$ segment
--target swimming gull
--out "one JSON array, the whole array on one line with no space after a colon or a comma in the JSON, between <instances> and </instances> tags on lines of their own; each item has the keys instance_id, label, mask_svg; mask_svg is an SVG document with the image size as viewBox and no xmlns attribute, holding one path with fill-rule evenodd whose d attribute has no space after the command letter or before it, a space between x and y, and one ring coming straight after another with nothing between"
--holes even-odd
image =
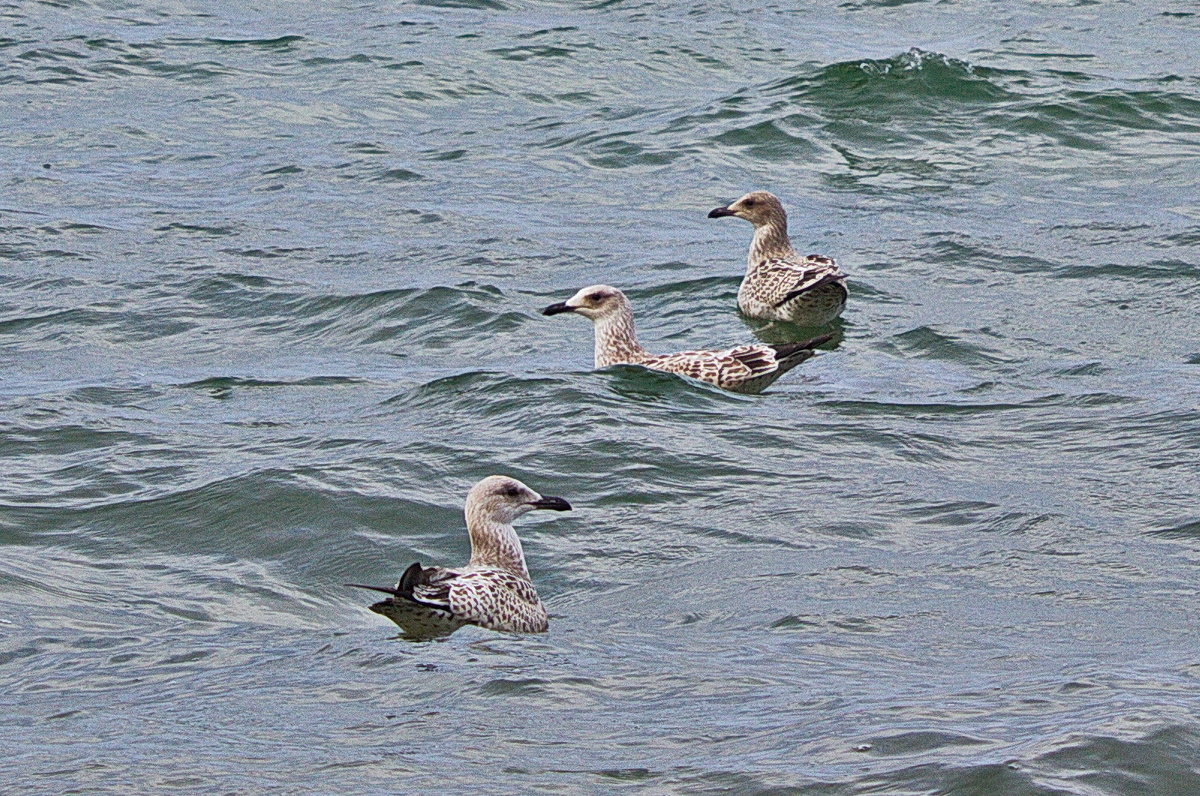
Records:
<instances>
[{"instance_id":1,"label":"swimming gull","mask_svg":"<svg viewBox=\"0 0 1200 796\"><path fill-rule=\"evenodd\" d=\"M548 615L530 578L520 541L511 522L533 509L568 511L572 506L560 497L543 497L516 479L493 474L477 483L467 494L465 515L472 553L465 567L426 567L413 562L393 588L350 584L346 585L388 593L391 597L371 605L369 609L394 621L409 637L424 638L448 635L464 625L473 624L487 629L520 633L536 633L548 630Z\"/></svg>"},{"instance_id":2,"label":"swimming gull","mask_svg":"<svg viewBox=\"0 0 1200 796\"><path fill-rule=\"evenodd\" d=\"M830 340L834 335L823 335L802 342L777 345L757 344L745 345L726 350L696 350L664 355L649 354L637 341L631 304L623 292L607 285L595 285L580 290L567 301L551 305L541 311L546 315L573 312L592 319L595 329L595 366L599 368L615 364L633 364L692 377L735 392L758 393L795 366L813 356L815 347Z\"/></svg>"},{"instance_id":3,"label":"swimming gull","mask_svg":"<svg viewBox=\"0 0 1200 796\"><path fill-rule=\"evenodd\" d=\"M848 296L844 275L833 258L821 255L801 255L793 248L787 233L787 215L779 199L767 191L753 191L725 207L716 208L708 214L709 218L735 216L751 222L756 230L748 252L747 270L738 292L738 305L742 312L751 317L792 322L808 326L817 326L830 322L842 312Z\"/></svg>"}]
</instances>

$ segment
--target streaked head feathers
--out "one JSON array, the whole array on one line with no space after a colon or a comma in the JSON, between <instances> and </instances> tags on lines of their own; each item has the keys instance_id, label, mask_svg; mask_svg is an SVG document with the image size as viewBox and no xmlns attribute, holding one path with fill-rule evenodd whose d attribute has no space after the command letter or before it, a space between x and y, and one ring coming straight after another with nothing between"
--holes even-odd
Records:
<instances>
[{"instance_id":1,"label":"streaked head feathers","mask_svg":"<svg viewBox=\"0 0 1200 796\"><path fill-rule=\"evenodd\" d=\"M780 225L786 230L787 216L780 199L768 191L754 191L746 194L728 206L715 208L708 215L709 219L730 216L735 216L749 221L756 227L772 224Z\"/></svg>"}]
</instances>

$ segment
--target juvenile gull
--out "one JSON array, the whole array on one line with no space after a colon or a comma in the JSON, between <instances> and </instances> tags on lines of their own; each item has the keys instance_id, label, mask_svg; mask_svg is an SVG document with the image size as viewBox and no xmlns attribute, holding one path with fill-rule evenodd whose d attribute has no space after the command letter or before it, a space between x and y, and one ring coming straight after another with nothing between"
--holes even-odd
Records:
<instances>
[{"instance_id":1,"label":"juvenile gull","mask_svg":"<svg viewBox=\"0 0 1200 796\"><path fill-rule=\"evenodd\" d=\"M821 255L800 255L792 246L787 233L787 215L779 199L767 191L753 191L725 207L716 208L708 214L709 219L735 215L754 224L755 233L748 252L747 270L738 292L738 305L742 312L751 317L792 322L808 326L816 326L830 322L842 312L848 295L844 274L832 258Z\"/></svg>"},{"instance_id":2,"label":"juvenile gull","mask_svg":"<svg viewBox=\"0 0 1200 796\"><path fill-rule=\"evenodd\" d=\"M591 319L595 328L595 368L617 364L633 364L692 377L735 392L758 393L792 368L814 355L814 347L828 341L833 335L823 335L803 342L777 345L745 345L726 350L698 350L662 355L649 354L637 341L630 302L622 291L606 285L596 285L579 290L570 300L551 305L541 311L546 315L574 312Z\"/></svg>"},{"instance_id":3,"label":"juvenile gull","mask_svg":"<svg viewBox=\"0 0 1200 796\"><path fill-rule=\"evenodd\" d=\"M469 562L460 568L426 567L414 562L392 588L350 584L346 585L388 593L391 597L371 605L369 609L392 620L411 637L425 638L447 635L468 623L493 630L522 633L539 633L548 629L548 615L530 578L520 541L511 522L533 509L571 510L569 503L560 497L543 497L516 479L494 474L477 483L468 494L464 511L472 552Z\"/></svg>"}]
</instances>

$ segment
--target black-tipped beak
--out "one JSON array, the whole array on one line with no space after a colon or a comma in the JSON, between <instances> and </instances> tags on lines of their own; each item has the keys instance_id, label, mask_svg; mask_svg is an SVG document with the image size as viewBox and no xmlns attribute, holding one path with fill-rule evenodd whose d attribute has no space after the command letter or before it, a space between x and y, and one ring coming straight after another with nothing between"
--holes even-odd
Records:
<instances>
[{"instance_id":1,"label":"black-tipped beak","mask_svg":"<svg viewBox=\"0 0 1200 796\"><path fill-rule=\"evenodd\" d=\"M572 509L571 505L564 499L559 497L543 497L538 500L529 502L529 505L536 509L545 509L559 511L568 511Z\"/></svg>"},{"instance_id":2,"label":"black-tipped beak","mask_svg":"<svg viewBox=\"0 0 1200 796\"><path fill-rule=\"evenodd\" d=\"M570 306L565 302L560 302L546 307L542 310L542 314L548 316L568 312L573 312L576 308Z\"/></svg>"},{"instance_id":3,"label":"black-tipped beak","mask_svg":"<svg viewBox=\"0 0 1200 796\"><path fill-rule=\"evenodd\" d=\"M709 212L708 218L717 218L736 215L736 213L727 207L718 207Z\"/></svg>"}]
</instances>

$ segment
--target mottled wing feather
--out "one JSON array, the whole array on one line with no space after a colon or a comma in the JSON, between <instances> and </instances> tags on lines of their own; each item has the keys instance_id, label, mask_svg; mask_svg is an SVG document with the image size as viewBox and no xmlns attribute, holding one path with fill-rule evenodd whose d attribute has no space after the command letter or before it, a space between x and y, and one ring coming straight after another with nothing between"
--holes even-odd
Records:
<instances>
[{"instance_id":1,"label":"mottled wing feather","mask_svg":"<svg viewBox=\"0 0 1200 796\"><path fill-rule=\"evenodd\" d=\"M747 345L732 349L726 353L730 359L737 363L738 367L731 365L726 371L730 377L742 381L768 375L778 370L778 363L775 350L765 345Z\"/></svg>"},{"instance_id":2,"label":"mottled wing feather","mask_svg":"<svg viewBox=\"0 0 1200 796\"><path fill-rule=\"evenodd\" d=\"M460 575L457 571L439 567L430 567L422 570L419 576L411 584L413 601L435 609L453 613L450 598L451 586Z\"/></svg>"},{"instance_id":3,"label":"mottled wing feather","mask_svg":"<svg viewBox=\"0 0 1200 796\"><path fill-rule=\"evenodd\" d=\"M534 586L519 575L500 569L481 569L462 572L451 583L449 591L449 604L455 616L466 622L495 630L530 633L546 631L548 624L547 615Z\"/></svg>"},{"instance_id":4,"label":"mottled wing feather","mask_svg":"<svg viewBox=\"0 0 1200 796\"><path fill-rule=\"evenodd\" d=\"M648 367L676 373L705 381L724 388L735 388L742 384L774 373L779 368L775 353L769 346L757 345L747 345L724 351L687 351L674 354L648 357L643 364Z\"/></svg>"},{"instance_id":5,"label":"mottled wing feather","mask_svg":"<svg viewBox=\"0 0 1200 796\"><path fill-rule=\"evenodd\" d=\"M757 299L773 306L781 306L802 294L831 283L841 283L845 276L832 258L819 255L809 255L802 258L772 259L760 262L753 271L754 293Z\"/></svg>"},{"instance_id":6,"label":"mottled wing feather","mask_svg":"<svg viewBox=\"0 0 1200 796\"><path fill-rule=\"evenodd\" d=\"M448 599L449 587L457 573L440 567L423 568L415 565L406 572L397 585L395 596L371 605L371 610L392 620L411 638L431 638L451 633L466 623L454 615Z\"/></svg>"},{"instance_id":7,"label":"mottled wing feather","mask_svg":"<svg viewBox=\"0 0 1200 796\"><path fill-rule=\"evenodd\" d=\"M411 636L434 636L451 632L465 624L475 624L488 629L515 632L544 632L548 626L547 614L532 584L518 575L501 569L481 568L466 568L459 570L432 567L407 572L398 585L396 596L372 605L372 610L396 622Z\"/></svg>"},{"instance_id":8,"label":"mottled wing feather","mask_svg":"<svg viewBox=\"0 0 1200 796\"><path fill-rule=\"evenodd\" d=\"M823 288L828 285L835 285L840 288L843 294L847 293L842 282L845 278L839 274L826 274L821 276L814 281L807 281L802 286L787 293L780 301L776 302L775 306L780 307L805 294Z\"/></svg>"},{"instance_id":9,"label":"mottled wing feather","mask_svg":"<svg viewBox=\"0 0 1200 796\"><path fill-rule=\"evenodd\" d=\"M687 351L678 353L665 355L654 355L646 357L642 363L646 367L678 374L715 384L719 369L719 364L713 352L701 351Z\"/></svg>"}]
</instances>

